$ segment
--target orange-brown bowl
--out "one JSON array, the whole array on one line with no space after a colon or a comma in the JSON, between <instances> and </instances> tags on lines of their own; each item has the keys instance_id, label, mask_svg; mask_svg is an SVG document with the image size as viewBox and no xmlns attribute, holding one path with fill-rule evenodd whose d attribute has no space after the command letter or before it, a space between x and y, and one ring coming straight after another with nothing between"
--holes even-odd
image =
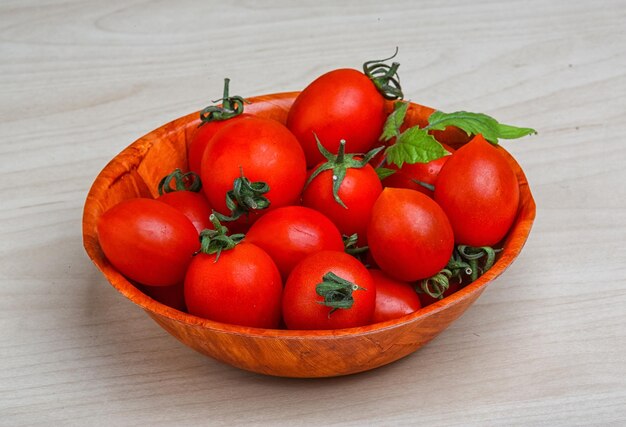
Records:
<instances>
[{"instance_id":1,"label":"orange-brown bowl","mask_svg":"<svg viewBox=\"0 0 626 427\"><path fill-rule=\"evenodd\" d=\"M107 210L123 200L136 197L156 197L155 190L160 179L175 168L185 169L187 165L187 144L199 121L197 112L168 123L137 140L110 161L97 177L86 199L83 220L83 234L84 246L89 256L113 286L126 297L144 310L163 328L186 345L208 356L236 367L268 375L291 377L326 377L350 374L368 370L390 363L410 354L435 337L453 322L477 299L487 286L511 264L520 252L529 234L535 214L535 204L522 169L507 152L507 158L517 175L521 193L520 206L515 222L504 243L504 248L494 266L476 281L448 297L402 318L358 328L324 331L299 331L259 329L220 323L190 315L157 302L143 293L116 270L106 259L100 247L96 230L97 219ZM247 112L285 122L288 110L298 93L292 92L250 98L251 104L245 106ZM432 109L412 103L406 119L409 124L424 124ZM453 146L460 146L468 139L455 128L439 134L438 139Z\"/></svg>"}]
</instances>

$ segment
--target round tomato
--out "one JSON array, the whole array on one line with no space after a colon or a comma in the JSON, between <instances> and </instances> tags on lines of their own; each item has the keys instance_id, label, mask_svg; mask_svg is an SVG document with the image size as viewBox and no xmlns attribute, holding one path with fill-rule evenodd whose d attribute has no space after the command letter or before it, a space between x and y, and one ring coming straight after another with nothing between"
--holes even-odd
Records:
<instances>
[{"instance_id":1,"label":"round tomato","mask_svg":"<svg viewBox=\"0 0 626 427\"><path fill-rule=\"evenodd\" d=\"M192 256L199 248L198 233L191 221L181 212L166 204L152 199L138 198L124 201L111 208L99 218L97 229L100 245L105 255L114 267L127 277L144 285L157 286L174 285L183 281L188 264L191 262Z\"/></svg>"},{"instance_id":2,"label":"round tomato","mask_svg":"<svg viewBox=\"0 0 626 427\"><path fill-rule=\"evenodd\" d=\"M444 212L435 201L422 193L408 189L385 188L374 205L370 222L367 229L368 244L372 255L378 266L391 277L405 281L413 281L429 277L439 272L448 263L454 248L454 238L451 226Z\"/></svg>"},{"instance_id":3,"label":"round tomato","mask_svg":"<svg viewBox=\"0 0 626 427\"><path fill-rule=\"evenodd\" d=\"M257 117L251 117L246 119L236 121L225 127L214 136L204 152L201 169L201 176L204 191L213 209L224 215L230 215L231 211L227 203L227 196L230 191L231 199L240 211L245 211L243 218L253 222L256 215L264 213L271 209L298 203L306 177L306 165L304 155L298 141L288 129L275 120ZM237 186L234 181L244 177L250 185ZM258 209L269 205L269 209Z\"/></svg>"},{"instance_id":4,"label":"round tomato","mask_svg":"<svg viewBox=\"0 0 626 427\"><path fill-rule=\"evenodd\" d=\"M317 148L316 136L329 151L337 154L340 140L346 140L346 151L353 153L364 153L370 150L377 141L382 132L385 119L385 100L371 80L362 72L352 69L337 69L320 76L310 84L298 95L290 109L287 120L287 127L296 135L304 150L309 168L324 159Z\"/></svg>"},{"instance_id":5,"label":"round tomato","mask_svg":"<svg viewBox=\"0 0 626 427\"><path fill-rule=\"evenodd\" d=\"M156 199L175 208L181 212L192 222L198 233L207 228L211 228L212 225L209 219L212 211L210 206L206 198L203 194L189 191L178 191L163 194Z\"/></svg>"},{"instance_id":6,"label":"round tomato","mask_svg":"<svg viewBox=\"0 0 626 427\"><path fill-rule=\"evenodd\" d=\"M186 311L186 307L184 299L184 289L183 282L178 284L169 286L146 286L140 285L139 289L144 293L156 301L160 303L180 311Z\"/></svg>"},{"instance_id":7,"label":"round tomato","mask_svg":"<svg viewBox=\"0 0 626 427\"><path fill-rule=\"evenodd\" d=\"M188 146L188 160L189 170L199 174L201 171L201 164L204 151L210 140L219 130L232 122L243 118L250 117L250 115L243 113L245 102L241 96L229 96L229 85L230 79L226 78L224 81L223 96L221 99L222 103L220 106L210 106L204 109L200 113L201 122L194 133Z\"/></svg>"},{"instance_id":8,"label":"round tomato","mask_svg":"<svg viewBox=\"0 0 626 427\"><path fill-rule=\"evenodd\" d=\"M193 172L182 173L181 169L176 169L164 177L159 184L158 191L160 195L157 200L167 204L182 212L193 224L199 233L204 229L213 227L210 218L212 210L206 198L203 193L198 193L201 189L201 182L199 176Z\"/></svg>"},{"instance_id":9,"label":"round tomato","mask_svg":"<svg viewBox=\"0 0 626 427\"><path fill-rule=\"evenodd\" d=\"M285 285L282 304L284 322L288 329L311 330L337 329L362 326L370 323L374 311L376 295L376 287L368 270L357 260L344 252L334 251L320 251L308 256L294 267Z\"/></svg>"},{"instance_id":10,"label":"round tomato","mask_svg":"<svg viewBox=\"0 0 626 427\"><path fill-rule=\"evenodd\" d=\"M298 262L308 255L323 250L329 250L342 251L344 247L342 237L339 231L332 221L321 213L310 208L299 206L288 206L279 208L264 215L252 225L246 234L245 240L262 248L272 257L280 271L283 278L286 279L293 268Z\"/></svg>"},{"instance_id":11,"label":"round tomato","mask_svg":"<svg viewBox=\"0 0 626 427\"><path fill-rule=\"evenodd\" d=\"M398 168L395 164L386 165L385 167L395 171L393 174L383 179L382 182L383 187L406 188L422 192L430 197L434 197L434 193L433 188L436 182L437 177L442 167L451 156L447 155L427 163L404 163L402 167ZM454 150L444 145L447 151L454 152Z\"/></svg>"},{"instance_id":12,"label":"round tomato","mask_svg":"<svg viewBox=\"0 0 626 427\"><path fill-rule=\"evenodd\" d=\"M416 311L422 307L419 297L411 285L405 282L400 282L389 277L381 271L372 269L370 273L376 285L376 302L372 322L373 323L381 322L401 317Z\"/></svg>"},{"instance_id":13,"label":"round tomato","mask_svg":"<svg viewBox=\"0 0 626 427\"><path fill-rule=\"evenodd\" d=\"M206 122L202 122L194 133L188 148L188 158L189 170L199 174L201 171L201 166L203 154L212 137L220 130L224 127L238 120L250 117L252 116L248 114L242 114L235 117L225 120Z\"/></svg>"},{"instance_id":14,"label":"round tomato","mask_svg":"<svg viewBox=\"0 0 626 427\"><path fill-rule=\"evenodd\" d=\"M467 144L456 151L446 163L438 175L435 188L435 199L447 214L453 229L457 243L477 247L494 245L503 239L514 221L519 205L519 186L516 175L501 152L500 148L489 143L479 134Z\"/></svg>"},{"instance_id":15,"label":"round tomato","mask_svg":"<svg viewBox=\"0 0 626 427\"><path fill-rule=\"evenodd\" d=\"M256 245L243 242L220 252L211 254L202 252L196 255L189 266L184 283L185 300L189 313L210 320L237 325L262 328L279 328L282 287L280 274L275 264L268 254Z\"/></svg>"},{"instance_id":16,"label":"round tomato","mask_svg":"<svg viewBox=\"0 0 626 427\"><path fill-rule=\"evenodd\" d=\"M321 212L333 221L342 234L347 235L358 234L360 246L366 243L366 230L374 203L382 191L382 185L374 169L367 162L371 156L372 151L364 158L360 159L350 154L343 156L343 143L337 156L327 153L328 159L326 163L320 164L310 176L302 195L302 204Z\"/></svg>"}]
</instances>

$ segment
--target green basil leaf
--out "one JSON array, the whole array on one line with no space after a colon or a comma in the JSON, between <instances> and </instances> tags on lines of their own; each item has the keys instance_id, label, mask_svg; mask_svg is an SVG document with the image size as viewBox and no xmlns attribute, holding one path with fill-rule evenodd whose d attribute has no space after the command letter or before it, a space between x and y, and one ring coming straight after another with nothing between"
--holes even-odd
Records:
<instances>
[{"instance_id":1,"label":"green basil leaf","mask_svg":"<svg viewBox=\"0 0 626 427\"><path fill-rule=\"evenodd\" d=\"M407 102L401 102L399 101L394 104L394 111L390 113L384 125L383 132L378 140L387 141L400 134L400 128L403 123L408 109L409 103Z\"/></svg>"},{"instance_id":2,"label":"green basil leaf","mask_svg":"<svg viewBox=\"0 0 626 427\"><path fill-rule=\"evenodd\" d=\"M447 152L440 143L436 141L432 135L430 135L426 129L422 129L416 126L408 129L399 136L394 144L386 149L387 162L396 164L399 168L405 163L426 163L444 156Z\"/></svg>"},{"instance_id":3,"label":"green basil leaf","mask_svg":"<svg viewBox=\"0 0 626 427\"><path fill-rule=\"evenodd\" d=\"M396 170L382 167L379 167L375 169L375 170L378 176L381 181L386 178L392 175L396 172Z\"/></svg>"},{"instance_id":4,"label":"green basil leaf","mask_svg":"<svg viewBox=\"0 0 626 427\"><path fill-rule=\"evenodd\" d=\"M499 138L506 139L514 139L536 133L535 129L517 127L509 125L501 124L494 118L482 113L475 113L464 111L459 111L451 113L446 113L439 111L435 111L430 115L428 129L431 130L443 130L449 126L454 126L461 129L469 135L482 134L485 139L493 144L497 144Z\"/></svg>"}]
</instances>

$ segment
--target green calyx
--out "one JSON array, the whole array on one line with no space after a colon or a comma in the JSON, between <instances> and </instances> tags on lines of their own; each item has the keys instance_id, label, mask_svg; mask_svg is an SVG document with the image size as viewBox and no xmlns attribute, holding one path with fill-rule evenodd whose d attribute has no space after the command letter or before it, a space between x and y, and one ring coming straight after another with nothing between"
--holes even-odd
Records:
<instances>
[{"instance_id":1,"label":"green calyx","mask_svg":"<svg viewBox=\"0 0 626 427\"><path fill-rule=\"evenodd\" d=\"M222 251L232 249L244 238L244 234L239 234L227 235L228 231L228 227L222 226L214 211L209 217L215 229L205 229L200 234L201 247L199 252L207 254L216 254L215 262L217 262Z\"/></svg>"},{"instance_id":2,"label":"green calyx","mask_svg":"<svg viewBox=\"0 0 626 427\"><path fill-rule=\"evenodd\" d=\"M455 279L462 283L464 279L468 280L466 284L474 281L492 267L495 261L496 255L500 250L489 247L473 247L465 245L458 245L454 250L452 255L447 265L441 271L434 275L417 283L416 291L420 293L425 293L434 298L442 299L444 293L448 290L451 279Z\"/></svg>"},{"instance_id":3,"label":"green calyx","mask_svg":"<svg viewBox=\"0 0 626 427\"><path fill-rule=\"evenodd\" d=\"M349 236L345 235L342 236L344 245L345 252L349 254L354 256L362 254L369 250L369 246L357 246L359 237L357 233L355 233Z\"/></svg>"},{"instance_id":4,"label":"green calyx","mask_svg":"<svg viewBox=\"0 0 626 427\"><path fill-rule=\"evenodd\" d=\"M234 221L238 219L243 215L247 215L252 211L265 209L270 206L270 200L263 195L270 191L269 185L263 181L252 182L243 175L243 170L241 170L241 175L233 181L233 189L227 192L226 197L226 203L227 207L231 212L230 216L223 215L216 212L215 215L222 221Z\"/></svg>"},{"instance_id":5,"label":"green calyx","mask_svg":"<svg viewBox=\"0 0 626 427\"><path fill-rule=\"evenodd\" d=\"M383 97L388 100L402 99L403 95L397 70L401 64L394 62L390 65L384 62L395 58L398 52L397 46L395 52L391 57L385 59L368 61L363 64L363 71L366 76L369 77Z\"/></svg>"},{"instance_id":6,"label":"green calyx","mask_svg":"<svg viewBox=\"0 0 626 427\"><path fill-rule=\"evenodd\" d=\"M327 161L319 166L310 176L305 184L305 188L321 173L328 170L332 170L333 190L333 196L336 202L346 209L348 208L338 195L339 190L349 168L362 168L366 166L370 160L384 148L383 146L374 149L370 151L361 158L357 158L358 154L345 154L345 140L341 140L337 155L333 154L326 149L315 135L318 149Z\"/></svg>"},{"instance_id":7,"label":"green calyx","mask_svg":"<svg viewBox=\"0 0 626 427\"><path fill-rule=\"evenodd\" d=\"M229 119L243 113L244 105L247 101L240 96L229 96L229 85L230 79L225 77L224 81L223 98L211 102L222 102L222 106L209 106L200 111L200 117L201 121L200 126L206 123L214 121L221 121Z\"/></svg>"},{"instance_id":8,"label":"green calyx","mask_svg":"<svg viewBox=\"0 0 626 427\"><path fill-rule=\"evenodd\" d=\"M316 293L325 299L322 301L318 301L318 303L331 308L328 317L330 317L332 313L339 309L350 309L354 303L353 292L366 289L355 284L338 276L332 272L327 272L322 278L322 282L316 285Z\"/></svg>"},{"instance_id":9,"label":"green calyx","mask_svg":"<svg viewBox=\"0 0 626 427\"><path fill-rule=\"evenodd\" d=\"M180 169L177 168L161 180L158 185L158 191L159 195L164 195L162 194L178 191L185 191L200 192L202 185L200 178L196 173L192 172L183 173ZM174 187L171 187L173 183Z\"/></svg>"}]
</instances>

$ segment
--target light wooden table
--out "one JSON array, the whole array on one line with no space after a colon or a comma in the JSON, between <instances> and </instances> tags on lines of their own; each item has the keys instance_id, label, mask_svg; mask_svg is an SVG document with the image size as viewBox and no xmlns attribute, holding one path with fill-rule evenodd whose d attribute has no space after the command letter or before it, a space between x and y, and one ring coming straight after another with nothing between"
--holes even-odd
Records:
<instances>
[{"instance_id":1,"label":"light wooden table","mask_svg":"<svg viewBox=\"0 0 626 427\"><path fill-rule=\"evenodd\" d=\"M0 5L0 279L0 425L374 425L626 425L626 3L617 1L371 1L174 2L156 1L3 1ZM536 223L521 257L460 320L419 352L384 368L354 376L324 380L290 380L255 375L225 366L183 347L107 284L84 254L81 238L82 204L94 178L107 161L135 139L163 123L200 108L220 95L223 77L230 76L232 91L245 96L300 89L321 73L336 67L359 67L364 60L388 56L399 45L402 81L408 99L448 111L463 109L486 112L507 123L533 126L540 135L504 144L526 170L538 207Z\"/></svg>"}]
</instances>

